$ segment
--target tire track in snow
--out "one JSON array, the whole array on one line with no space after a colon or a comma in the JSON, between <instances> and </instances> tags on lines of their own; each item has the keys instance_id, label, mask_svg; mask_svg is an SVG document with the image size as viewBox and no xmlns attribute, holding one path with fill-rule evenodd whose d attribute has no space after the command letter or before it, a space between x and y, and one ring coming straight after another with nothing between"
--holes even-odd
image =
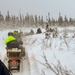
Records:
<instances>
[{"instance_id":1,"label":"tire track in snow","mask_svg":"<svg viewBox=\"0 0 75 75\"><path fill-rule=\"evenodd\" d=\"M33 74L37 75L40 75L37 62L34 60L35 56L33 52L34 51L30 51L28 52L29 54L28 53L29 57L30 65L31 75L35 75Z\"/></svg>"},{"instance_id":2,"label":"tire track in snow","mask_svg":"<svg viewBox=\"0 0 75 75\"><path fill-rule=\"evenodd\" d=\"M28 52L25 46L25 37L23 35L22 39L23 43L23 47L25 47L25 58L24 56L21 62L23 65L22 64L23 69L22 70L23 73L20 75L31 75L30 69L30 65L28 56Z\"/></svg>"},{"instance_id":3,"label":"tire track in snow","mask_svg":"<svg viewBox=\"0 0 75 75\"><path fill-rule=\"evenodd\" d=\"M33 44L34 41L36 40L33 40L31 38L24 39L24 41L26 41L27 42L27 45L26 45L26 50L28 54L29 62L30 63L30 72L31 72L31 75L34 75L35 74L35 75L40 75L40 73L39 73L38 65L37 62L34 60L35 56L32 50L31 50L31 44ZM31 43L31 44L30 43Z\"/></svg>"},{"instance_id":4,"label":"tire track in snow","mask_svg":"<svg viewBox=\"0 0 75 75\"><path fill-rule=\"evenodd\" d=\"M21 60L22 67L21 71L22 69L22 75L31 75L30 70L30 65L29 60L27 55L26 57Z\"/></svg>"}]
</instances>

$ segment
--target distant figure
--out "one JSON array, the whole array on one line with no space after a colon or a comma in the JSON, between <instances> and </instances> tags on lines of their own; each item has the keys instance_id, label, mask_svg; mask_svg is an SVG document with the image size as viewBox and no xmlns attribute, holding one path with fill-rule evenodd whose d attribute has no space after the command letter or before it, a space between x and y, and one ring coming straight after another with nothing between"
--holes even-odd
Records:
<instances>
[{"instance_id":1,"label":"distant figure","mask_svg":"<svg viewBox=\"0 0 75 75\"><path fill-rule=\"evenodd\" d=\"M34 32L32 28L30 31L30 34L34 34Z\"/></svg>"},{"instance_id":2,"label":"distant figure","mask_svg":"<svg viewBox=\"0 0 75 75\"><path fill-rule=\"evenodd\" d=\"M47 22L46 24L46 30L50 29L49 28L49 26Z\"/></svg>"},{"instance_id":3,"label":"distant figure","mask_svg":"<svg viewBox=\"0 0 75 75\"><path fill-rule=\"evenodd\" d=\"M14 31L13 34L13 36L17 39L18 43L22 45L23 44L21 36L21 33L17 32L19 31Z\"/></svg>"},{"instance_id":4,"label":"distant figure","mask_svg":"<svg viewBox=\"0 0 75 75\"><path fill-rule=\"evenodd\" d=\"M38 34L42 33L41 29L39 28L38 28L36 33Z\"/></svg>"}]
</instances>

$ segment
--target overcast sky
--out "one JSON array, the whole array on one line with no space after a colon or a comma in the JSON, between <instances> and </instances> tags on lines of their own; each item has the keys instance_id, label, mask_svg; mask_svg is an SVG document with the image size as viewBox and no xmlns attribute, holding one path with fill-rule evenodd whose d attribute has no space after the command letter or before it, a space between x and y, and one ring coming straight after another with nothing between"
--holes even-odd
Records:
<instances>
[{"instance_id":1,"label":"overcast sky","mask_svg":"<svg viewBox=\"0 0 75 75\"><path fill-rule=\"evenodd\" d=\"M36 14L41 16L42 14L45 18L47 15L49 11L50 13L51 19L52 17L56 19L57 19L59 15L59 12L61 12L61 14L64 18L65 14L68 18L70 17L75 18L75 0L0 0L0 11L4 14L2 15L6 15L8 9L11 15L15 15L18 16L19 14L19 9L21 13L21 14L26 15L27 11L29 14L37 15Z\"/></svg>"}]
</instances>

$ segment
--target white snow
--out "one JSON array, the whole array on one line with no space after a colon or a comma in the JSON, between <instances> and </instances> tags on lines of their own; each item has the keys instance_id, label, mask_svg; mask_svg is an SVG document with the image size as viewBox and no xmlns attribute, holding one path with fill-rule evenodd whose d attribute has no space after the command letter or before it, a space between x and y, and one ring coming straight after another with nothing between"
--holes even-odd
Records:
<instances>
[{"instance_id":1,"label":"white snow","mask_svg":"<svg viewBox=\"0 0 75 75\"><path fill-rule=\"evenodd\" d=\"M58 62L59 60L61 64L65 69L71 70L75 75L75 59L74 61L75 57L75 38L64 38L66 39L62 38L50 38L49 40L45 40L45 36L44 33L41 34L36 34L28 36L23 36L22 38L24 43L23 46L25 47L26 53L25 60L24 57L21 61L21 68L20 72L14 73L12 74L15 75L44 75L43 73L45 73L45 75L51 75L55 75L55 74L51 69L46 67L45 64L46 66L46 62L43 57L44 56L45 55L47 59L49 64L54 68L54 64L56 66L60 66ZM8 60L5 60L6 57L6 48L5 50L6 45L5 45L4 41L7 36L7 33L10 31L15 31L13 30L9 29L11 30L1 30L0 33L0 59L5 63L6 66L8 65L6 65L7 61ZM25 32L29 31L31 30L27 28L27 30L25 27L25 30L23 27L22 31ZM70 33L67 35L71 36ZM45 31L43 28L43 33ZM34 29L35 31L37 30L35 29ZM60 31L62 31L61 28ZM19 30L18 28L17 30ZM62 36L61 34L60 36ZM42 54L44 53L44 55ZM6 61L6 62L5 62L4 61Z\"/></svg>"}]
</instances>

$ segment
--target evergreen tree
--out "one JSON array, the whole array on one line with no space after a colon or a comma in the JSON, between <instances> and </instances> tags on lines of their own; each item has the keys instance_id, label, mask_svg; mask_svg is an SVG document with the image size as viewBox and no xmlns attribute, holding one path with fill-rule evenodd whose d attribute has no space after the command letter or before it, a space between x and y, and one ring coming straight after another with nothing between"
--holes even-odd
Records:
<instances>
[{"instance_id":1,"label":"evergreen tree","mask_svg":"<svg viewBox=\"0 0 75 75\"><path fill-rule=\"evenodd\" d=\"M11 18L9 14L9 11L7 11L7 14L5 19L8 23L11 19Z\"/></svg>"},{"instance_id":2,"label":"evergreen tree","mask_svg":"<svg viewBox=\"0 0 75 75\"><path fill-rule=\"evenodd\" d=\"M52 23L54 26L55 22L55 19L52 18Z\"/></svg>"},{"instance_id":3,"label":"evergreen tree","mask_svg":"<svg viewBox=\"0 0 75 75\"><path fill-rule=\"evenodd\" d=\"M16 17L12 15L11 19L14 24L15 22Z\"/></svg>"},{"instance_id":4,"label":"evergreen tree","mask_svg":"<svg viewBox=\"0 0 75 75\"><path fill-rule=\"evenodd\" d=\"M1 10L0 13L0 21L3 21L4 19L3 15L1 14Z\"/></svg>"},{"instance_id":5,"label":"evergreen tree","mask_svg":"<svg viewBox=\"0 0 75 75\"><path fill-rule=\"evenodd\" d=\"M30 25L31 24L35 23L34 22L34 18L32 14L29 18Z\"/></svg>"},{"instance_id":6,"label":"evergreen tree","mask_svg":"<svg viewBox=\"0 0 75 75\"><path fill-rule=\"evenodd\" d=\"M27 12L27 23L29 23L29 14Z\"/></svg>"},{"instance_id":7,"label":"evergreen tree","mask_svg":"<svg viewBox=\"0 0 75 75\"><path fill-rule=\"evenodd\" d=\"M40 16L38 16L38 22L40 25Z\"/></svg>"},{"instance_id":8,"label":"evergreen tree","mask_svg":"<svg viewBox=\"0 0 75 75\"><path fill-rule=\"evenodd\" d=\"M38 21L37 20L37 15L34 16L34 21L36 27Z\"/></svg>"},{"instance_id":9,"label":"evergreen tree","mask_svg":"<svg viewBox=\"0 0 75 75\"><path fill-rule=\"evenodd\" d=\"M41 16L40 24L43 25L43 16Z\"/></svg>"},{"instance_id":10,"label":"evergreen tree","mask_svg":"<svg viewBox=\"0 0 75 75\"><path fill-rule=\"evenodd\" d=\"M68 20L65 14L64 22L68 22Z\"/></svg>"},{"instance_id":11,"label":"evergreen tree","mask_svg":"<svg viewBox=\"0 0 75 75\"><path fill-rule=\"evenodd\" d=\"M50 13L48 13L48 24L51 24L50 15Z\"/></svg>"},{"instance_id":12,"label":"evergreen tree","mask_svg":"<svg viewBox=\"0 0 75 75\"><path fill-rule=\"evenodd\" d=\"M63 19L61 15L61 13L59 13L59 16L58 21L59 25L62 25L63 21Z\"/></svg>"},{"instance_id":13,"label":"evergreen tree","mask_svg":"<svg viewBox=\"0 0 75 75\"><path fill-rule=\"evenodd\" d=\"M71 18L69 18L69 23L73 24L73 19Z\"/></svg>"}]
</instances>

